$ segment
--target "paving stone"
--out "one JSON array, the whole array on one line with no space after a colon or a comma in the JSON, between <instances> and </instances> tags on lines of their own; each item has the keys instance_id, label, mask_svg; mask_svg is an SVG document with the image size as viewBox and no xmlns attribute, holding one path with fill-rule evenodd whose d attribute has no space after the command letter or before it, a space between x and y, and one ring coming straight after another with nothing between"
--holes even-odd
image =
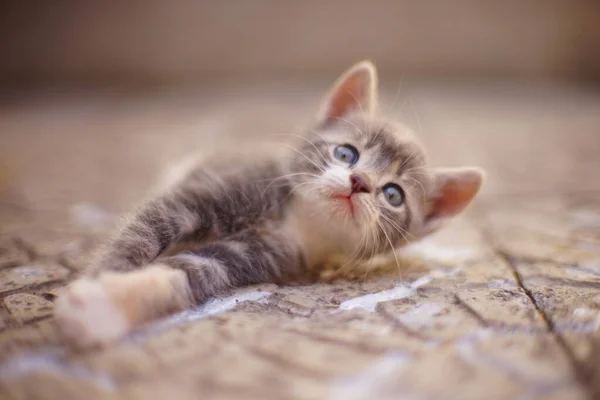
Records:
<instances>
[{"instance_id":1,"label":"paving stone","mask_svg":"<svg viewBox=\"0 0 600 400\"><path fill-rule=\"evenodd\" d=\"M369 312L362 310L355 310L340 312L316 312L312 314L310 320L284 327L298 335L304 336L331 346L336 346L353 349L358 352L373 355L378 355L388 350L393 349L411 352L417 351L424 346L434 346L440 341L433 337L429 337L424 333L412 331L391 316L384 313L380 307L377 312Z\"/></svg>"},{"instance_id":2,"label":"paving stone","mask_svg":"<svg viewBox=\"0 0 600 400\"><path fill-rule=\"evenodd\" d=\"M534 397L547 391L566 390L577 398L586 398L570 375L569 365L551 336L522 336L503 337L481 330L451 344L412 356L401 353L390 353L382 357L380 361L356 375L352 376L339 386L337 398L355 398L359 399L376 398L390 399L402 396L409 398L425 398L500 399L524 397ZM449 386L446 382L454 383Z\"/></svg>"},{"instance_id":3,"label":"paving stone","mask_svg":"<svg viewBox=\"0 0 600 400\"><path fill-rule=\"evenodd\" d=\"M547 262L516 262L515 267L519 272L524 285L530 292L538 306L542 310L556 330L561 331L586 330L591 333L600 328L600 277L594 270L577 266L558 264Z\"/></svg>"},{"instance_id":4,"label":"paving stone","mask_svg":"<svg viewBox=\"0 0 600 400\"><path fill-rule=\"evenodd\" d=\"M590 398L598 398L600 395L600 385L598 378L600 375L600 367L598 363L600 356L600 333L598 330L591 332L586 329L580 329L565 332L561 332L561 336L568 348L581 379L587 387Z\"/></svg>"},{"instance_id":5,"label":"paving stone","mask_svg":"<svg viewBox=\"0 0 600 400\"><path fill-rule=\"evenodd\" d=\"M260 320L253 322L257 325L256 329L241 330L233 327L228 327L227 324L220 326L233 338L249 353L270 361L283 367L288 366L293 372L303 376L315 379L326 379L335 375L355 370L360 365L366 366L374 358L371 352L364 353L351 346L337 346L315 340L309 335L299 335L293 327L302 323L298 322L281 325L273 322L264 328L259 328L264 322ZM320 331L319 327L313 326L313 335ZM269 336L270 340L259 340L264 336ZM361 338L359 334L356 338L358 344ZM272 335L274 330L277 335Z\"/></svg>"},{"instance_id":6,"label":"paving stone","mask_svg":"<svg viewBox=\"0 0 600 400\"><path fill-rule=\"evenodd\" d=\"M510 289L492 288L478 288L476 289L467 289L455 294L460 303L459 303L482 320L485 326L502 327L508 329L519 329L533 331L544 331L546 327L545 323L533 305L523 289L519 288Z\"/></svg>"},{"instance_id":7,"label":"paving stone","mask_svg":"<svg viewBox=\"0 0 600 400\"><path fill-rule=\"evenodd\" d=\"M535 393L549 387L553 389L576 386L569 363L552 335L514 335L504 336L484 331L455 342L453 356L449 358L450 364L442 358L442 365L435 364L435 357L425 358L422 368L428 369L434 376L422 374L411 375L416 380L406 379L419 388L419 392L444 394L443 374L451 374L464 384L455 386L451 390L456 398L508 398L528 395L535 397ZM487 382L484 386L473 382ZM451 370L453 364L458 367L455 371Z\"/></svg>"},{"instance_id":8,"label":"paving stone","mask_svg":"<svg viewBox=\"0 0 600 400\"><path fill-rule=\"evenodd\" d=\"M564 284L579 285L585 286L586 284L592 287L600 284L600 261L598 264L594 263L570 264L553 262L554 261L534 261L520 262L516 259L515 263L521 276L525 279L532 281L540 282L545 279L548 282L563 282Z\"/></svg>"},{"instance_id":9,"label":"paving stone","mask_svg":"<svg viewBox=\"0 0 600 400\"><path fill-rule=\"evenodd\" d=\"M132 381L143 379L147 380L158 377L163 369L163 365L153 356L153 352L143 346L127 345L117 346L113 351L100 352L92 357L87 357L84 363L79 360L73 360L68 364L72 367L77 367L84 366L86 370L89 370L97 374L109 376L112 382L117 385Z\"/></svg>"},{"instance_id":10,"label":"paving stone","mask_svg":"<svg viewBox=\"0 0 600 400\"><path fill-rule=\"evenodd\" d=\"M596 288L575 288L556 285L558 286L532 286L531 292L536 301L544 312L552 322L557 330L584 329L591 331L597 330L600 310L600 290Z\"/></svg>"},{"instance_id":11,"label":"paving stone","mask_svg":"<svg viewBox=\"0 0 600 400\"><path fill-rule=\"evenodd\" d=\"M411 330L431 340L435 340L439 342L452 341L468 332L480 328L480 323L454 301L453 293L443 294L421 295L383 303L378 306L381 312Z\"/></svg>"},{"instance_id":12,"label":"paving stone","mask_svg":"<svg viewBox=\"0 0 600 400\"><path fill-rule=\"evenodd\" d=\"M49 282L65 280L69 275L69 270L59 265L53 264L29 264L10 269L0 270L0 295L12 292L16 290L24 289L30 286L43 284Z\"/></svg>"},{"instance_id":13,"label":"paving stone","mask_svg":"<svg viewBox=\"0 0 600 400\"><path fill-rule=\"evenodd\" d=\"M74 378L71 374L58 371L49 371L45 372L32 372L25 380L23 377L7 378L0 389L0 395L4 391L7 399L22 400L31 399L50 400L58 398L65 399L69 399L84 398L94 400L114 399L118 398L112 390L103 387L97 383L89 380L85 377ZM35 382L35 385L30 384L31 380Z\"/></svg>"},{"instance_id":14,"label":"paving stone","mask_svg":"<svg viewBox=\"0 0 600 400\"><path fill-rule=\"evenodd\" d=\"M494 235L494 239L500 248L513 257L534 260L551 260L557 263L577 264L597 261L600 248L600 242L575 235L571 217L560 200L547 200L538 202L533 205L523 206L523 203L509 203L491 207L488 213L488 223Z\"/></svg>"},{"instance_id":15,"label":"paving stone","mask_svg":"<svg viewBox=\"0 0 600 400\"><path fill-rule=\"evenodd\" d=\"M52 320L47 319L22 327L11 328L5 331L0 335L0 362L7 362L26 355L49 349L54 349L62 344Z\"/></svg>"},{"instance_id":16,"label":"paving stone","mask_svg":"<svg viewBox=\"0 0 600 400\"><path fill-rule=\"evenodd\" d=\"M42 298L42 297L26 293L20 293L7 296L3 299L4 306L15 320L21 325L30 321L50 316L53 310L53 304L49 301Z\"/></svg>"}]
</instances>

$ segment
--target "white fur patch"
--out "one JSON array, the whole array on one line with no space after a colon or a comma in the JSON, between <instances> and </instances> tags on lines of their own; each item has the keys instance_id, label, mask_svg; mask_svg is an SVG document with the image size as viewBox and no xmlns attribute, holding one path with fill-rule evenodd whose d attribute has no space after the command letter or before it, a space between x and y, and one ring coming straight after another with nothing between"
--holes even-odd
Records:
<instances>
[{"instance_id":1,"label":"white fur patch","mask_svg":"<svg viewBox=\"0 0 600 400\"><path fill-rule=\"evenodd\" d=\"M57 324L62 334L73 344L80 347L86 347L115 340L129 331L130 325L122 311L114 304L103 283L89 279L82 279L73 283L56 301L54 313Z\"/></svg>"},{"instance_id":2,"label":"white fur patch","mask_svg":"<svg viewBox=\"0 0 600 400\"><path fill-rule=\"evenodd\" d=\"M347 168L335 165L332 165L326 169L321 178L326 185L330 186L334 189L345 191L349 194L351 189L350 180L350 170Z\"/></svg>"}]
</instances>

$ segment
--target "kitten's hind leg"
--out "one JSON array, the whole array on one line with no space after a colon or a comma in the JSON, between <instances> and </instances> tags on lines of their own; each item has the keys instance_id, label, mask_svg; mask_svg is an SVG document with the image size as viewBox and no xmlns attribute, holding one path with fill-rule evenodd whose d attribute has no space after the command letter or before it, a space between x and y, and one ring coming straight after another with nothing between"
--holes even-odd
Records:
<instances>
[{"instance_id":1,"label":"kitten's hind leg","mask_svg":"<svg viewBox=\"0 0 600 400\"><path fill-rule=\"evenodd\" d=\"M184 271L187 276L191 293L194 303L199 304L231 287L240 287L252 284L265 283L280 283L304 270L304 260L298 247L284 236L275 232L267 233L256 230L248 230L227 239L206 244L194 251L156 260L177 270Z\"/></svg>"},{"instance_id":2,"label":"kitten's hind leg","mask_svg":"<svg viewBox=\"0 0 600 400\"><path fill-rule=\"evenodd\" d=\"M55 307L55 318L59 329L70 345L81 348L88 347L116 340L141 325L156 318L185 309L191 305L190 290L185 273L159 265L153 265L144 269L126 273L106 272L94 278L83 278L73 282L57 300Z\"/></svg>"}]
</instances>

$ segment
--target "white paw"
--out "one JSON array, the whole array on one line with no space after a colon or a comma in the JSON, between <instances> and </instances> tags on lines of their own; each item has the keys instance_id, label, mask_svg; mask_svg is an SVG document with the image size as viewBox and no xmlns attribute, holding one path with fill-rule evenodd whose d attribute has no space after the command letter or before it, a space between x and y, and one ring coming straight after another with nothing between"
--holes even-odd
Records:
<instances>
[{"instance_id":1,"label":"white paw","mask_svg":"<svg viewBox=\"0 0 600 400\"><path fill-rule=\"evenodd\" d=\"M100 281L89 279L81 279L72 283L56 301L54 315L59 330L70 345L81 348L89 347L113 341L125 335L130 329L130 325L125 315L115 304L111 298L104 284Z\"/></svg>"}]
</instances>

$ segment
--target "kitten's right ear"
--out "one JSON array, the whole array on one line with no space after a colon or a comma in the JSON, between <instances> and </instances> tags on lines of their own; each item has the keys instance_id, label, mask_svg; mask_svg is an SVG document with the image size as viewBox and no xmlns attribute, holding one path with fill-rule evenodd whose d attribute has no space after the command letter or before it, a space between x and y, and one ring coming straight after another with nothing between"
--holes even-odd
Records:
<instances>
[{"instance_id":1,"label":"kitten's right ear","mask_svg":"<svg viewBox=\"0 0 600 400\"><path fill-rule=\"evenodd\" d=\"M454 217L463 211L472 201L479 191L485 177L485 173L482 169L475 167L461 167L459 168L451 168L437 169L433 171L433 186L425 216L423 234L428 234L433 232L440 228L445 221Z\"/></svg>"},{"instance_id":2,"label":"kitten's right ear","mask_svg":"<svg viewBox=\"0 0 600 400\"><path fill-rule=\"evenodd\" d=\"M363 61L356 64L340 76L324 100L318 115L318 123L325 123L344 118L344 116L354 112L363 112L367 114L372 114L375 112L377 100L377 73L375 67L371 61Z\"/></svg>"}]
</instances>

